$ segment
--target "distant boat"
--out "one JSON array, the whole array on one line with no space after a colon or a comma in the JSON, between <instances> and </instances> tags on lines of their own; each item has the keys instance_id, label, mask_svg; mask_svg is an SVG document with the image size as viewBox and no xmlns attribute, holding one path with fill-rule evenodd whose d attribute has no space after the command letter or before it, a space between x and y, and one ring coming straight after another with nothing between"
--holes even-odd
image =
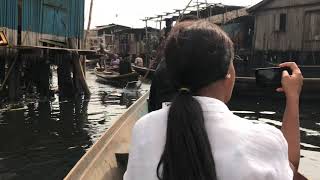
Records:
<instances>
[{"instance_id":1,"label":"distant boat","mask_svg":"<svg viewBox=\"0 0 320 180\"><path fill-rule=\"evenodd\" d=\"M132 63L132 68L139 74L144 77L146 76L147 79L152 79L155 73L155 70L153 69L148 68L144 67L137 66L133 64ZM147 73L147 77L146 75Z\"/></svg>"},{"instance_id":2,"label":"distant boat","mask_svg":"<svg viewBox=\"0 0 320 180\"><path fill-rule=\"evenodd\" d=\"M117 72L111 70L105 71L104 70L104 69L99 68L95 68L94 72L98 78L98 81L112 85L116 86L123 87L129 82L138 80L139 75L138 73L133 71L133 72L126 74L121 75Z\"/></svg>"},{"instance_id":3,"label":"distant boat","mask_svg":"<svg viewBox=\"0 0 320 180\"><path fill-rule=\"evenodd\" d=\"M92 68L96 67L97 63L98 63L99 59L86 59L86 65L88 68Z\"/></svg>"}]
</instances>

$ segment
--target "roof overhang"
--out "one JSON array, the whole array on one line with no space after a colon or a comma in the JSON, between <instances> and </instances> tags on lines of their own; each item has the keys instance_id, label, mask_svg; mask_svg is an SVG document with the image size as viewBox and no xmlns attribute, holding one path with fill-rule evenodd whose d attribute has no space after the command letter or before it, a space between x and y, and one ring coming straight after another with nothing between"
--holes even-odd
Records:
<instances>
[{"instance_id":1,"label":"roof overhang","mask_svg":"<svg viewBox=\"0 0 320 180\"><path fill-rule=\"evenodd\" d=\"M249 13L255 12L256 11L265 5L271 2L272 1L274 0L262 0L262 1L255 5L251 7L247 10Z\"/></svg>"}]
</instances>

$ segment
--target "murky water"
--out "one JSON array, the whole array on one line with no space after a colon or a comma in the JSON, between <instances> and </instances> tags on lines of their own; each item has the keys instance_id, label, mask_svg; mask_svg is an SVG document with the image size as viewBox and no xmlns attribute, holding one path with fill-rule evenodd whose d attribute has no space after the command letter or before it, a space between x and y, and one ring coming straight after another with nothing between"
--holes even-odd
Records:
<instances>
[{"instance_id":1,"label":"murky water","mask_svg":"<svg viewBox=\"0 0 320 180\"><path fill-rule=\"evenodd\" d=\"M88 82L92 95L89 101L80 96L74 101L66 101L60 102L57 96L50 102L42 102L24 103L28 105L18 107L10 111L0 110L0 180L5 179L62 179L88 149L105 131L121 113L125 111L126 107L118 105L120 100L116 96L122 91L96 82L96 76L89 71L87 75ZM230 103L230 108L237 114L248 119L265 122L279 127L284 109L284 102L280 100L276 100L264 98L238 98L233 99ZM302 149L313 152L320 152L320 101L309 101L301 101L301 121ZM320 162L320 158L312 157L315 162Z\"/></svg>"},{"instance_id":2,"label":"murky water","mask_svg":"<svg viewBox=\"0 0 320 180\"><path fill-rule=\"evenodd\" d=\"M126 106L119 105L119 97L122 89L117 89L107 85L97 83L95 75L90 70L87 74L88 84L92 93L90 100L83 97L79 97L72 101L59 101L57 94L51 102L44 101L28 103L17 107L9 111L4 109L0 111L0 179L62 179L88 149L126 109ZM53 88L57 86L56 79L54 76L53 83Z\"/></svg>"},{"instance_id":3,"label":"murky water","mask_svg":"<svg viewBox=\"0 0 320 180\"><path fill-rule=\"evenodd\" d=\"M232 111L236 114L240 116L250 120L264 122L277 127L280 128L282 123L282 119L285 108L285 100L278 99L274 99L259 97L246 97L241 98L237 97L230 102L229 106ZM300 107L300 130L301 134L302 148L310 150L318 151L320 152L320 100L306 100L302 99Z\"/></svg>"}]
</instances>

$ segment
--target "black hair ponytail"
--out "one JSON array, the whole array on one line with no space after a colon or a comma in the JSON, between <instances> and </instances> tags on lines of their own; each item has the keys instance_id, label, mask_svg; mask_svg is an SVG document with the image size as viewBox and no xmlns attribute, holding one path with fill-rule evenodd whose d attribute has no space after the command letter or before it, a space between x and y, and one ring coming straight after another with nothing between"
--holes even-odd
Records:
<instances>
[{"instance_id":1,"label":"black hair ponytail","mask_svg":"<svg viewBox=\"0 0 320 180\"><path fill-rule=\"evenodd\" d=\"M163 153L157 169L157 175L159 179L164 180L216 180L215 166L208 137L205 129L204 120L202 109L198 101L194 98L190 92L180 91L172 103L169 111L167 129L167 138L164 152Z\"/></svg>"}]
</instances>

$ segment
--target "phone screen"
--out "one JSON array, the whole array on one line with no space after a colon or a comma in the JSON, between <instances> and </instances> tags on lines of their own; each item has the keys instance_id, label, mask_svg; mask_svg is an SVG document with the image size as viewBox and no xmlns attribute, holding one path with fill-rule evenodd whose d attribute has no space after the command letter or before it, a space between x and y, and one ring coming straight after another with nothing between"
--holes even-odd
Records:
<instances>
[{"instance_id":1,"label":"phone screen","mask_svg":"<svg viewBox=\"0 0 320 180\"><path fill-rule=\"evenodd\" d=\"M267 88L277 88L281 87L282 72L285 70L287 70L291 75L291 70L287 68L283 68L275 67L273 68L264 68L256 69L255 76L256 74L256 82L257 86Z\"/></svg>"}]
</instances>

